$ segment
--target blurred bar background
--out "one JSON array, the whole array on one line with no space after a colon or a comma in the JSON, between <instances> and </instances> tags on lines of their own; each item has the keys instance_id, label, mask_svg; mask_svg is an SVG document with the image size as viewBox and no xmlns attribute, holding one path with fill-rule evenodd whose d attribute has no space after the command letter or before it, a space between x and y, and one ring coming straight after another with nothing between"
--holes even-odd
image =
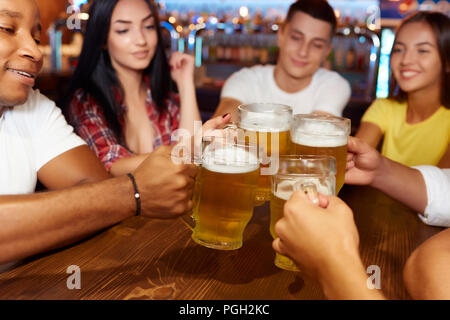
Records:
<instances>
[{"instance_id":1,"label":"blurred bar background","mask_svg":"<svg viewBox=\"0 0 450 320\"><path fill-rule=\"evenodd\" d=\"M187 52L195 56L197 65L195 77L199 104L203 120L208 119L214 112L219 102L221 89L224 82L232 73L244 67L249 67L258 64L275 64L278 58L277 34L292 0L159 0L158 4L167 52L178 51ZM395 28L402 18L417 10L438 10L450 15L450 4L448 0L329 0L330 5L334 8L339 24L338 32L333 41L334 47L323 67L337 71L350 82L352 89L352 97L343 114L352 120L352 126L354 130L358 127L361 116L375 98L388 96L389 68L389 56L393 41ZM41 10L41 16L44 33L42 40L42 50L45 55L44 68L38 80L37 87L43 93L55 101L61 101L67 89L81 49L83 38L83 30L89 18L88 9L93 0L37 0Z\"/></svg>"}]
</instances>

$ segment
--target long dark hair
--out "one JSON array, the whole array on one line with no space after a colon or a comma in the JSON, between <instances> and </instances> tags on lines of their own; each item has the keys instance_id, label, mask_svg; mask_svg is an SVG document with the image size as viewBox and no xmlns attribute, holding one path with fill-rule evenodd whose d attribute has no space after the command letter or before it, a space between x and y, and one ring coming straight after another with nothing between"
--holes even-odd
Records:
<instances>
[{"instance_id":1,"label":"long dark hair","mask_svg":"<svg viewBox=\"0 0 450 320\"><path fill-rule=\"evenodd\" d=\"M440 102L445 108L450 109L450 30L450 18L443 14L438 12L432 12L420 11L413 14L404 19L396 31L396 39L393 48L394 48L400 30L407 24L415 22L423 22L429 25L433 31L435 35L442 67L441 91ZM407 93L400 88L392 72L391 71L389 94L389 98L401 102L407 101Z\"/></svg>"},{"instance_id":2,"label":"long dark hair","mask_svg":"<svg viewBox=\"0 0 450 320\"><path fill-rule=\"evenodd\" d=\"M113 11L119 0L95 0L89 10L89 19L86 28L82 50L66 99L63 103L65 114L70 123L70 103L77 90L82 89L84 93L90 93L102 107L108 125L119 138L121 135L121 129L117 117L122 115L121 105L117 100L116 93L112 88L117 88L123 97L124 93L110 59L108 51L104 49L107 42ZM170 76L170 69L164 48L157 8L153 0L145 0L153 15L158 43L154 56L149 66L144 71L144 75L148 75L150 79L150 86L152 98L160 112L167 108L166 99L172 87L172 80Z\"/></svg>"}]
</instances>

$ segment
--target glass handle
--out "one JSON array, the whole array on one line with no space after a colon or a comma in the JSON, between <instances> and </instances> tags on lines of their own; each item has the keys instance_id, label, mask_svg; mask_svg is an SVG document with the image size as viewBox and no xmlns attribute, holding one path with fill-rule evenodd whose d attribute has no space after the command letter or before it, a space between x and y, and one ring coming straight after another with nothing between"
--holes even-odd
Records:
<instances>
[{"instance_id":1,"label":"glass handle","mask_svg":"<svg viewBox=\"0 0 450 320\"><path fill-rule=\"evenodd\" d=\"M294 185L294 190L297 191L303 191L314 204L319 205L319 199L317 187L315 184L311 183L303 183L299 182Z\"/></svg>"},{"instance_id":2,"label":"glass handle","mask_svg":"<svg viewBox=\"0 0 450 320\"><path fill-rule=\"evenodd\" d=\"M196 180L194 183L194 191L192 195L192 199L194 203L194 205L193 209L188 212L184 214L180 217L183 223L193 232L195 227L194 211L199 200L199 196L198 194L200 191L200 187L198 181L198 177L197 175ZM199 168L202 166L198 166Z\"/></svg>"},{"instance_id":3,"label":"glass handle","mask_svg":"<svg viewBox=\"0 0 450 320\"><path fill-rule=\"evenodd\" d=\"M195 227L195 221L192 210L188 213L187 213L180 217L183 223L193 232Z\"/></svg>"},{"instance_id":4,"label":"glass handle","mask_svg":"<svg viewBox=\"0 0 450 320\"><path fill-rule=\"evenodd\" d=\"M235 130L238 129L238 125L235 123L231 123L227 124L224 128L224 130L228 130L233 129Z\"/></svg>"}]
</instances>

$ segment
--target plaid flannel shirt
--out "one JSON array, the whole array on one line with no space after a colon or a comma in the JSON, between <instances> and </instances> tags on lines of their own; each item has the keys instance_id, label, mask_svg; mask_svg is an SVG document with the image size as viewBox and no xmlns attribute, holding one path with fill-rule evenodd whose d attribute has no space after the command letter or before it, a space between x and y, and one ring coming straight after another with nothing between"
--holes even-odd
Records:
<instances>
[{"instance_id":1,"label":"plaid flannel shirt","mask_svg":"<svg viewBox=\"0 0 450 320\"><path fill-rule=\"evenodd\" d=\"M127 148L123 134L120 138L114 134L113 130L109 128L101 106L92 95L86 93L80 88L75 94L71 101L69 121L78 135L84 139L92 151L94 151L109 172L115 161L123 158L132 156L134 153ZM172 132L179 128L180 120L179 95L172 93L166 101L167 105L167 109L160 113L152 99L150 89L147 90L146 108L149 120L152 124L155 132L153 145L154 149L162 145L172 145L171 136ZM118 120L123 132L124 126L124 121L123 116L119 116ZM119 93L115 95L119 103L123 100ZM124 114L127 109L125 105L121 103Z\"/></svg>"}]
</instances>

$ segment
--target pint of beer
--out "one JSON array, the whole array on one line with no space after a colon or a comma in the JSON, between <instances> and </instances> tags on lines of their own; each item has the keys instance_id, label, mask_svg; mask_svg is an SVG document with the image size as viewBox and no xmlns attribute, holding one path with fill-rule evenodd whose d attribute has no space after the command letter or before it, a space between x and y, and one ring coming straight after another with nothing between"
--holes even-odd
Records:
<instances>
[{"instance_id":1,"label":"pint of beer","mask_svg":"<svg viewBox=\"0 0 450 320\"><path fill-rule=\"evenodd\" d=\"M280 156L278 173L272 177L272 198L270 204L271 219L270 224L270 232L274 240L277 236L275 230L275 225L278 220L282 218L285 203L292 195L296 191L303 191L312 194L319 192L325 195L335 195L335 183L336 163L334 157L328 156ZM276 253L275 264L279 268L291 271L300 271L295 263L289 258Z\"/></svg>"},{"instance_id":2,"label":"pint of beer","mask_svg":"<svg viewBox=\"0 0 450 320\"><path fill-rule=\"evenodd\" d=\"M244 230L252 216L254 205L254 195L258 181L260 165L255 145L239 145L234 142L223 142L217 143L217 138L214 143L210 144L203 150L201 167L198 174L194 191L194 202L193 217L195 224L192 237L194 241L206 247L223 250L231 250L241 248Z\"/></svg>"},{"instance_id":3,"label":"pint of beer","mask_svg":"<svg viewBox=\"0 0 450 320\"><path fill-rule=\"evenodd\" d=\"M330 116L311 114L313 115L295 115L293 121L291 132L291 154L302 155L330 155L335 157L337 165L336 188L337 194L344 184L347 158L347 149L348 137L350 133L350 120L345 118Z\"/></svg>"},{"instance_id":4,"label":"pint of beer","mask_svg":"<svg viewBox=\"0 0 450 320\"><path fill-rule=\"evenodd\" d=\"M238 125L244 132L246 142L255 143L261 148L263 153L258 188L255 197L256 204L262 204L266 201L270 200L270 180L271 172L275 172L278 169L271 170L273 166L277 166L277 161L272 161L274 157L278 157L278 155L285 155L289 153L289 147L290 143L289 132L292 119L292 108L284 105L269 103L255 103L239 106L239 121Z\"/></svg>"}]
</instances>

